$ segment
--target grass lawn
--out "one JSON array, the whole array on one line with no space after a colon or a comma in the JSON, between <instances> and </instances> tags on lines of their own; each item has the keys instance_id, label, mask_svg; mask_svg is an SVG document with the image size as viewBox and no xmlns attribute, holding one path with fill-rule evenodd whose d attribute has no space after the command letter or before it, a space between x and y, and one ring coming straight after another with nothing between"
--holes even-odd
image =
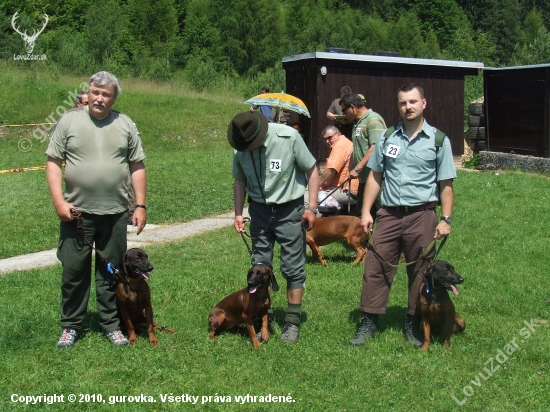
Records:
<instances>
[{"instance_id":1,"label":"grass lawn","mask_svg":"<svg viewBox=\"0 0 550 412\"><path fill-rule=\"evenodd\" d=\"M121 80L122 92L113 108L129 115L139 128L147 158L145 162L148 178L148 222L157 224L186 221L230 210L233 206L232 196L227 194L232 188L231 166L232 150L226 139L227 126L234 114L248 109L243 100L231 95L198 94L178 85L155 84L133 80ZM45 170L20 173L0 174L0 221L4 222L0 230L0 259L56 247L58 233L58 222L46 182ZM27 72L15 73L7 69L0 72L0 123L5 125L42 122L59 108L60 113L69 108L70 96L85 79L65 77L53 78L46 74ZM3 154L0 158L0 170L46 165L46 143L34 138L35 126L22 127L0 127L0 145ZM23 142L26 151L20 150Z\"/></svg>"},{"instance_id":2,"label":"grass lawn","mask_svg":"<svg viewBox=\"0 0 550 412\"><path fill-rule=\"evenodd\" d=\"M547 411L549 403L549 331L550 299L548 288L550 178L514 172L498 174L461 171L455 183L455 204L452 235L438 257L450 261L465 279L453 301L467 325L465 333L451 337L451 349L444 349L435 342L428 353L416 351L407 343L402 331L406 309L406 275L402 268L395 279L386 315L380 318L378 336L361 347L351 347L347 342L355 333L360 314L357 309L363 269L345 257L353 251L340 242L322 248L329 267L308 258L300 343L293 346L278 343L286 307L284 283L279 275L280 291L272 295L277 326L270 342L254 351L246 333L223 333L216 344L208 339L207 316L212 307L228 294L245 286L249 260L241 238L229 227L174 243L151 246L146 249L155 268L150 282L156 321L175 330L174 335L159 333L160 344L153 348L142 335L138 343L127 348L114 348L100 335L94 294L91 299L83 337L72 350L59 351L55 346L59 336L60 266L2 275L0 281L0 410L74 410L68 397L72 393L83 410L124 410L349 411L510 411ZM233 114L247 108L235 97L191 93L183 87L122 80L123 91L115 107L129 115L139 127L144 143L149 183L149 223L180 222L232 209L231 151L224 134ZM0 258L56 247L58 222L51 202L43 171L0 175ZM9 124L42 121L84 80L0 69L0 123ZM0 169L44 165L44 144L32 139L32 128L0 128ZM20 396L63 395L65 403L26 405L19 402ZM19 140L30 137L33 146L25 153L18 149ZM269 395L280 397L292 402L264 402ZM196 405L181 402L188 396L198 397Z\"/></svg>"},{"instance_id":3,"label":"grass lawn","mask_svg":"<svg viewBox=\"0 0 550 412\"><path fill-rule=\"evenodd\" d=\"M451 349L445 350L435 341L427 354L410 348L402 332L406 301L406 275L401 268L393 286L387 313L380 320L380 334L362 347L352 347L346 342L354 335L360 314L357 308L361 284L362 266L352 266L346 257L352 250L338 242L322 249L328 261L327 269L308 257L301 338L295 347L278 343L286 305L284 282L273 296L277 327L271 341L254 351L247 334L222 333L217 344L208 339L207 318L210 309L226 295L244 286L249 262L244 244L231 227L178 242L146 248L155 267L151 281L156 322L176 330L174 335L159 333L160 345L151 348L145 336L129 348L114 348L100 335L93 296L85 326L86 334L73 350L57 351L60 267L7 274L0 278L0 316L3 326L0 336L0 409L63 410L72 408L69 402L28 407L10 402L11 395L100 394L109 406L91 401L82 405L89 410L183 410L416 411L482 410L497 411L544 411L549 404L548 323L550 306L547 282L549 227L542 223L550 212L548 197L550 181L545 177L515 173L500 174L460 172L456 185L456 201L452 234L439 257L452 263L465 280L458 296L453 296L455 306L468 325L464 333L451 338ZM157 403L120 403L109 405L109 397L136 396L144 395ZM196 406L162 400L165 394L199 396ZM292 403L261 403L259 396L292 396ZM235 396L257 396L240 405Z\"/></svg>"}]
</instances>

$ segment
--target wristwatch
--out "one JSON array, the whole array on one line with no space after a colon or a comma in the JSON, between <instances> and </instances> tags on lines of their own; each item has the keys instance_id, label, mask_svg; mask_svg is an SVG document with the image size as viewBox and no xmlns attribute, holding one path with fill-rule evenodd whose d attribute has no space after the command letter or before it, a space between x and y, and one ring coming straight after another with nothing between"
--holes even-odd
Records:
<instances>
[{"instance_id":1,"label":"wristwatch","mask_svg":"<svg viewBox=\"0 0 550 412\"><path fill-rule=\"evenodd\" d=\"M362 169L356 168L354 168L354 170L357 174L361 173Z\"/></svg>"},{"instance_id":2,"label":"wristwatch","mask_svg":"<svg viewBox=\"0 0 550 412\"><path fill-rule=\"evenodd\" d=\"M313 208L309 207L306 209L312 212L316 215L317 215L319 211L317 208Z\"/></svg>"},{"instance_id":3,"label":"wristwatch","mask_svg":"<svg viewBox=\"0 0 550 412\"><path fill-rule=\"evenodd\" d=\"M446 223L451 224L452 220L452 217L450 216L441 216L441 220L445 221Z\"/></svg>"},{"instance_id":4,"label":"wristwatch","mask_svg":"<svg viewBox=\"0 0 550 412\"><path fill-rule=\"evenodd\" d=\"M137 203L136 208L142 208L146 210L147 210L147 206L146 205L142 205L138 204Z\"/></svg>"}]
</instances>

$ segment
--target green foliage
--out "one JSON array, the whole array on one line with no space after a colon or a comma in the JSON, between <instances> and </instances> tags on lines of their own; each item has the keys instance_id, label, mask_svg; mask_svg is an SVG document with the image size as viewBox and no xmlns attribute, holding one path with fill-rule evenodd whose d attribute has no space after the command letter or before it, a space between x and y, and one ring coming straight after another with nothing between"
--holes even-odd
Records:
<instances>
[{"instance_id":1,"label":"green foliage","mask_svg":"<svg viewBox=\"0 0 550 412\"><path fill-rule=\"evenodd\" d=\"M456 31L462 28L467 28L469 25L467 18L463 11L457 4L455 0L413 0L413 9L416 13L421 23L423 36L427 37L429 33L434 33L440 45L443 49L450 45L453 41Z\"/></svg>"},{"instance_id":2,"label":"green foliage","mask_svg":"<svg viewBox=\"0 0 550 412\"><path fill-rule=\"evenodd\" d=\"M190 60L186 67L185 72L192 86L196 91L201 92L209 88L213 88L219 79L219 75L213 62L210 58L205 61L198 57L193 56Z\"/></svg>"},{"instance_id":3,"label":"green foliage","mask_svg":"<svg viewBox=\"0 0 550 412\"><path fill-rule=\"evenodd\" d=\"M474 169L474 170L478 168L480 160L479 155L478 153L474 153L470 158L463 160L462 165L464 168L469 169Z\"/></svg>"},{"instance_id":4,"label":"green foliage","mask_svg":"<svg viewBox=\"0 0 550 412\"><path fill-rule=\"evenodd\" d=\"M241 79L239 88L243 97L247 99L260 93L261 88L265 86L269 87L272 92L284 92L286 88L285 77L285 72L280 62L274 68L270 68L263 72L252 76L248 76Z\"/></svg>"},{"instance_id":5,"label":"green foliage","mask_svg":"<svg viewBox=\"0 0 550 412\"><path fill-rule=\"evenodd\" d=\"M512 62L516 65L529 65L550 63L550 33L543 29L540 29L538 34L530 44L521 47L514 55Z\"/></svg>"}]
</instances>

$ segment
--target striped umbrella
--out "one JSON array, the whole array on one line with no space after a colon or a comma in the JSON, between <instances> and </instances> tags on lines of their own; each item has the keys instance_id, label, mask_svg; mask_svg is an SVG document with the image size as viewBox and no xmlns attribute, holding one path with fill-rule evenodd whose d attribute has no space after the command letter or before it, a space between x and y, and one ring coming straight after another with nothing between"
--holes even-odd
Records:
<instances>
[{"instance_id":1,"label":"striped umbrella","mask_svg":"<svg viewBox=\"0 0 550 412\"><path fill-rule=\"evenodd\" d=\"M265 93L253 97L244 102L246 104L261 106L269 106L292 111L306 116L311 118L309 111L303 101L296 97L285 93Z\"/></svg>"}]
</instances>

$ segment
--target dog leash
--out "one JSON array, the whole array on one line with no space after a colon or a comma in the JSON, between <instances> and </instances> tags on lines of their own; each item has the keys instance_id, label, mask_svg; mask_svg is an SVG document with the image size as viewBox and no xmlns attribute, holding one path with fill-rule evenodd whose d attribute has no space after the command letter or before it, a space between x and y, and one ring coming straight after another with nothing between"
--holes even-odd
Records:
<instances>
[{"instance_id":1,"label":"dog leash","mask_svg":"<svg viewBox=\"0 0 550 412\"><path fill-rule=\"evenodd\" d=\"M396 268L405 267L410 265L416 263L425 257L434 247L436 243L437 239L434 238L430 244L426 247L420 257L416 260L411 262L407 262L404 264L398 264L396 265L389 262L377 252L374 246L373 236L369 235L368 245L369 245L371 250L380 258L386 263L392 267ZM432 266L439 252L447 240L447 237L444 237L441 242L439 246L436 250L436 252L428 268Z\"/></svg>"},{"instance_id":2,"label":"dog leash","mask_svg":"<svg viewBox=\"0 0 550 412\"><path fill-rule=\"evenodd\" d=\"M350 177L346 179L340 184L331 191L328 194L322 201L318 201L318 204L322 204L325 201L337 190L344 186L346 183L350 182L352 178ZM348 210L349 208L349 200L351 197L351 191L349 191L348 200ZM350 188L351 190L351 186L350 184Z\"/></svg>"},{"instance_id":3,"label":"dog leash","mask_svg":"<svg viewBox=\"0 0 550 412\"><path fill-rule=\"evenodd\" d=\"M82 216L81 212L73 208L70 211L73 221L67 222L75 231L99 257L106 265L108 271L111 275L115 275L124 282L128 283L125 278L121 275L120 271L109 262L85 237L82 230L83 225Z\"/></svg>"}]
</instances>

